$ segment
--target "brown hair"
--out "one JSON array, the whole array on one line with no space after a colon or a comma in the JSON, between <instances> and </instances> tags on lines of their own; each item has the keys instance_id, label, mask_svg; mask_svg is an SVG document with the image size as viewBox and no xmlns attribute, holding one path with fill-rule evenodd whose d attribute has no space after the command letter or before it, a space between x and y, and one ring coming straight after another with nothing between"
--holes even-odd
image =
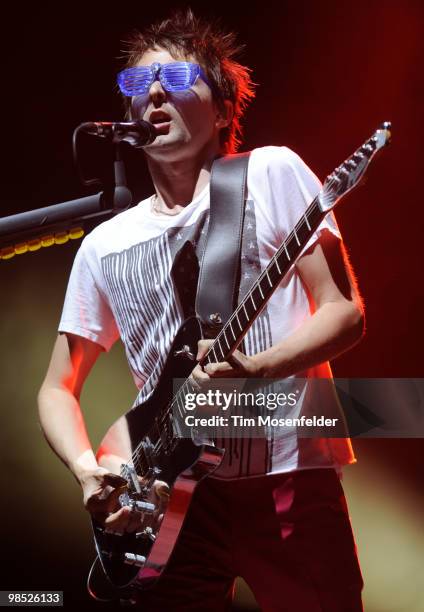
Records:
<instances>
[{"instance_id":1,"label":"brown hair","mask_svg":"<svg viewBox=\"0 0 424 612\"><path fill-rule=\"evenodd\" d=\"M222 154L235 153L241 143L242 128L240 121L249 103L255 96L254 85L250 75L251 69L239 63L233 59L246 47L237 43L235 32L225 32L219 21L209 22L195 16L189 7L185 10L177 9L166 19L150 25L142 31L133 31L126 42L127 48L124 56L126 62L124 67L131 67L136 65L146 51L158 47L164 48L172 55L193 56L202 67L212 85L212 93L219 110L224 111L224 100L230 100L234 106L234 113L231 123L220 131L220 142ZM129 116L130 98L125 98L124 102L127 116Z\"/></svg>"}]
</instances>

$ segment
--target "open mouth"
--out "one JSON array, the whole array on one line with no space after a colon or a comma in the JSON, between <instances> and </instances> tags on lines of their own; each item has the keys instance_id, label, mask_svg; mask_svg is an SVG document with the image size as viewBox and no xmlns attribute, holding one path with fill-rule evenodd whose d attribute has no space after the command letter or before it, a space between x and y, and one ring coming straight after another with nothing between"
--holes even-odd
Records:
<instances>
[{"instance_id":1,"label":"open mouth","mask_svg":"<svg viewBox=\"0 0 424 612\"><path fill-rule=\"evenodd\" d=\"M171 121L171 117L166 113L162 111L154 111L150 114L149 119L150 123L155 124L153 125L158 126L169 123Z\"/></svg>"}]
</instances>

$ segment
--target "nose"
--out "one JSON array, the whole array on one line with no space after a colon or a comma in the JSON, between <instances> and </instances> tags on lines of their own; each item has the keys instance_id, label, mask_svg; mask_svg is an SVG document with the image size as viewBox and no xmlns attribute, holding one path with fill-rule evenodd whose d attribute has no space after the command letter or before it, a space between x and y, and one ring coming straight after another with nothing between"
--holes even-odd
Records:
<instances>
[{"instance_id":1,"label":"nose","mask_svg":"<svg viewBox=\"0 0 424 612\"><path fill-rule=\"evenodd\" d=\"M149 91L149 97L153 103L155 107L160 106L166 99L166 93L158 79L151 84Z\"/></svg>"},{"instance_id":2,"label":"nose","mask_svg":"<svg viewBox=\"0 0 424 612\"><path fill-rule=\"evenodd\" d=\"M154 108L158 108L166 101L167 97L166 91L163 88L159 80L155 80L146 93L133 97L131 103L131 118L139 117L143 118L150 104L153 104Z\"/></svg>"}]
</instances>

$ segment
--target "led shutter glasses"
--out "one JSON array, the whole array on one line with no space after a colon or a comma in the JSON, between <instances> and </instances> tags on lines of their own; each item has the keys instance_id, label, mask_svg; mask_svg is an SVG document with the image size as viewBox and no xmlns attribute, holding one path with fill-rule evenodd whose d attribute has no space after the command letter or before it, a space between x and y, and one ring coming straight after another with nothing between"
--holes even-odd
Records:
<instances>
[{"instance_id":1,"label":"led shutter glasses","mask_svg":"<svg viewBox=\"0 0 424 612\"><path fill-rule=\"evenodd\" d=\"M193 86L198 76L212 89L211 85L200 65L189 62L174 62L165 64L161 64L156 62L149 66L140 66L125 69L118 73L117 78L117 82L121 92L126 96L131 97L147 93L154 81L159 80L164 90L171 92L183 91L188 89Z\"/></svg>"}]
</instances>

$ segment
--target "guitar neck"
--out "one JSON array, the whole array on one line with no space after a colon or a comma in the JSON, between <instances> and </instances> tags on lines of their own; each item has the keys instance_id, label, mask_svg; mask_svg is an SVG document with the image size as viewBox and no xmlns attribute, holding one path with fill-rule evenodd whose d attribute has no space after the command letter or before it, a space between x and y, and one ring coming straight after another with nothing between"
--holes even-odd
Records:
<instances>
[{"instance_id":1,"label":"guitar neck","mask_svg":"<svg viewBox=\"0 0 424 612\"><path fill-rule=\"evenodd\" d=\"M207 353L201 361L201 365L225 361L238 346L250 327L258 316L277 287L299 256L313 233L321 223L327 212L322 212L317 196L309 206L256 281L252 286L218 335Z\"/></svg>"}]
</instances>

